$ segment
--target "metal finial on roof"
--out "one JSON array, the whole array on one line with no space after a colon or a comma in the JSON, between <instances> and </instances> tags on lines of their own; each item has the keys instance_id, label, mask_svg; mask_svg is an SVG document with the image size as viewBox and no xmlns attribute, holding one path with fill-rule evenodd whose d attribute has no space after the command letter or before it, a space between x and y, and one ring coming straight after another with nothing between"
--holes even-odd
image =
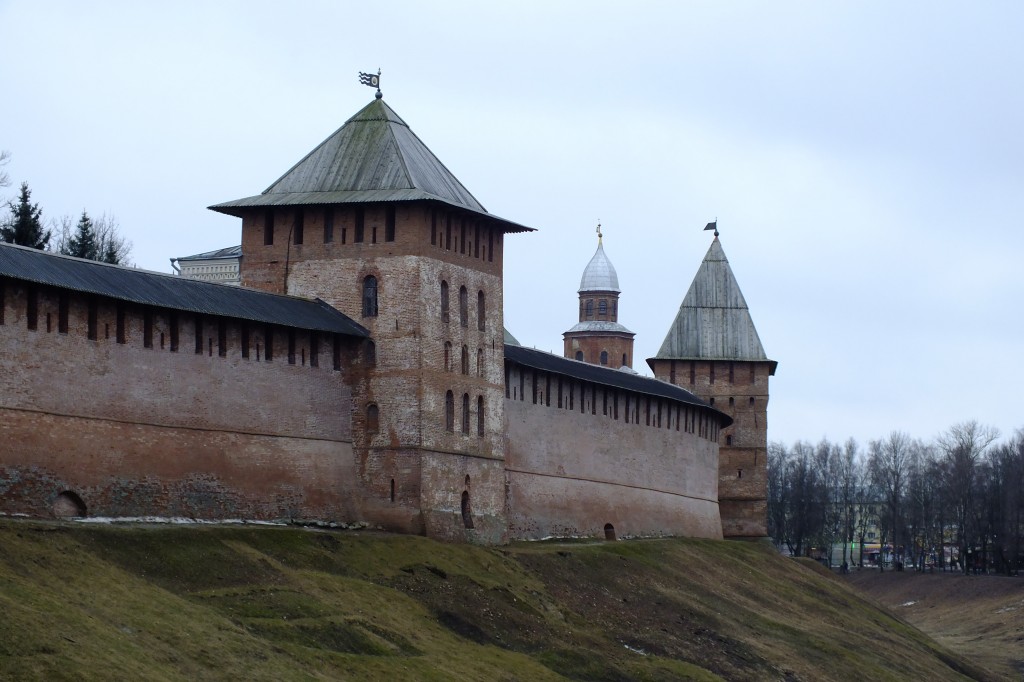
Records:
<instances>
[{"instance_id":1,"label":"metal finial on roof","mask_svg":"<svg viewBox=\"0 0 1024 682\"><path fill-rule=\"evenodd\" d=\"M382 94L380 88L380 77L381 71L379 68L377 74L360 72L359 77L360 83L369 86L378 88L375 95L375 99L382 99Z\"/></svg>"},{"instance_id":2,"label":"metal finial on roof","mask_svg":"<svg viewBox=\"0 0 1024 682\"><path fill-rule=\"evenodd\" d=\"M602 242L602 237L601 224L599 219L598 221L596 229L600 245Z\"/></svg>"},{"instance_id":3,"label":"metal finial on roof","mask_svg":"<svg viewBox=\"0 0 1024 682\"><path fill-rule=\"evenodd\" d=\"M717 226L717 217L713 222L709 222L704 229L704 231L710 230L714 230L714 235L716 238L720 235Z\"/></svg>"}]
</instances>

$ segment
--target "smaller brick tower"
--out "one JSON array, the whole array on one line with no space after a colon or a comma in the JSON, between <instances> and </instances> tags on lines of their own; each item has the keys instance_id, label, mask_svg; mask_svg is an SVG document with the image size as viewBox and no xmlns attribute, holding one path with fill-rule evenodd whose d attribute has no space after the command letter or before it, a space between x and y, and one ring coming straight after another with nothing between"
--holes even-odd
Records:
<instances>
[{"instance_id":1,"label":"smaller brick tower","mask_svg":"<svg viewBox=\"0 0 1024 682\"><path fill-rule=\"evenodd\" d=\"M681 305L678 313L657 355L647 361L656 377L686 388L733 418L733 425L721 431L719 455L719 506L724 537L763 537L767 534L766 513L767 406L769 395L769 377L775 374L777 363L767 358L743 296L723 250L716 231L714 239Z\"/></svg>"},{"instance_id":2,"label":"smaller brick tower","mask_svg":"<svg viewBox=\"0 0 1024 682\"><path fill-rule=\"evenodd\" d=\"M579 290L579 322L564 334L564 357L615 368L632 367L634 334L618 322L618 306L620 290L616 271L604 252L600 225L598 225L598 248L584 271Z\"/></svg>"}]
</instances>

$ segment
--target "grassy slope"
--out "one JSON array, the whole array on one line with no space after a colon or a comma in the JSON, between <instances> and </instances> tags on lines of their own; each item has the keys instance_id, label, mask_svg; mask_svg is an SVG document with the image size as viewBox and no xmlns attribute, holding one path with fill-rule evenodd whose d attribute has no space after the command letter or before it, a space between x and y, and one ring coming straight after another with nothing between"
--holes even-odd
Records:
<instances>
[{"instance_id":1,"label":"grassy slope","mask_svg":"<svg viewBox=\"0 0 1024 682\"><path fill-rule=\"evenodd\" d=\"M905 620L915 625L944 645L1010 679L1021 679L1024 675L1024 579L990 575L965 575L940 572L925 574L909 571L880 573L876 570L864 570L850 574L849 581Z\"/></svg>"},{"instance_id":2,"label":"grassy slope","mask_svg":"<svg viewBox=\"0 0 1024 682\"><path fill-rule=\"evenodd\" d=\"M496 549L438 544L424 538L253 527L105 527L0 521L0 677L5 679L148 680L221 679L626 680L901 679L992 679L988 674L938 646L915 629L861 599L841 581L754 544L684 540L520 545Z\"/></svg>"}]
</instances>

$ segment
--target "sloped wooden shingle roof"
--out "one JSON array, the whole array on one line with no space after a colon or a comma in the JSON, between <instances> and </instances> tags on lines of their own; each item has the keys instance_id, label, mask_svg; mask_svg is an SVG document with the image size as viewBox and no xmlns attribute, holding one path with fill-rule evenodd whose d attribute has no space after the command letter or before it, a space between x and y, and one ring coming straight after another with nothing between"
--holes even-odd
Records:
<instances>
[{"instance_id":1,"label":"sloped wooden shingle roof","mask_svg":"<svg viewBox=\"0 0 1024 682\"><path fill-rule=\"evenodd\" d=\"M491 215L382 99L375 99L308 154L260 195L209 206L212 210L233 215L241 215L241 210L250 207L384 202L434 201L486 216L500 223L506 232L532 231L532 229Z\"/></svg>"},{"instance_id":2,"label":"sloped wooden shingle roof","mask_svg":"<svg viewBox=\"0 0 1024 682\"><path fill-rule=\"evenodd\" d=\"M768 360L749 312L748 307L720 243L719 238L715 237L686 295L662 345L654 359L767 361L772 363L772 374L775 367L774 361Z\"/></svg>"}]
</instances>

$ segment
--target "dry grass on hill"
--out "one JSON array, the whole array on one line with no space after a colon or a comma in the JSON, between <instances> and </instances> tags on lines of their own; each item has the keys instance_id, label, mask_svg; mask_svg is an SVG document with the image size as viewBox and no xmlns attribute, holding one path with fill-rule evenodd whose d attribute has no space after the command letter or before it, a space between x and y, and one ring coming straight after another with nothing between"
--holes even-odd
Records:
<instances>
[{"instance_id":1,"label":"dry grass on hill","mask_svg":"<svg viewBox=\"0 0 1024 682\"><path fill-rule=\"evenodd\" d=\"M957 573L937 573L891 572L881 573L876 570L863 570L850 575L850 582L873 598L878 603L962 656L1010 679L1024 679L1024 579L998 576L967 576Z\"/></svg>"},{"instance_id":2,"label":"dry grass on hill","mask_svg":"<svg viewBox=\"0 0 1024 682\"><path fill-rule=\"evenodd\" d=\"M105 527L0 520L0 679L148 680L237 679L476 680L987 680L996 678L861 597L844 582L805 563L782 558L765 545L676 539L617 542L531 543L496 549L445 544L417 537L265 527Z\"/></svg>"}]
</instances>

